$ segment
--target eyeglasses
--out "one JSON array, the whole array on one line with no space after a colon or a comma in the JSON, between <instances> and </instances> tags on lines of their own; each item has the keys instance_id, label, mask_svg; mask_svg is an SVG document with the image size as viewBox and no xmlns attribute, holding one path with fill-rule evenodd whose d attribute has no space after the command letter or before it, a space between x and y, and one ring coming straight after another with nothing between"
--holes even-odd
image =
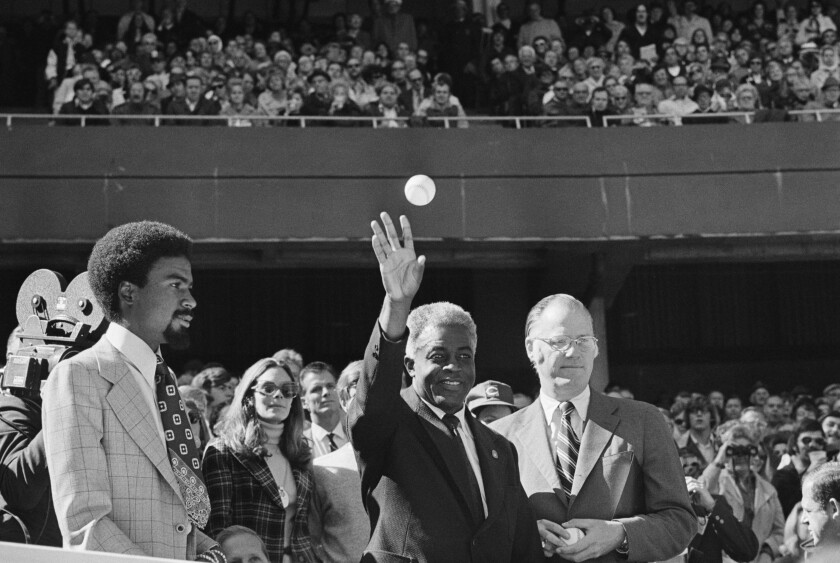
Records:
<instances>
[{"instance_id":1,"label":"eyeglasses","mask_svg":"<svg viewBox=\"0 0 840 563\"><path fill-rule=\"evenodd\" d=\"M548 339L546 338L533 337L534 340L539 340L544 342L553 349L559 352L566 352L571 346L574 343L576 347L583 351L591 351L596 347L597 339L593 336L584 336L573 338L566 336L559 336Z\"/></svg>"},{"instance_id":2,"label":"eyeglasses","mask_svg":"<svg viewBox=\"0 0 840 563\"><path fill-rule=\"evenodd\" d=\"M675 420L674 418L674 423L678 425L683 425L685 422L685 420L681 418L676 418Z\"/></svg>"},{"instance_id":3,"label":"eyeglasses","mask_svg":"<svg viewBox=\"0 0 840 563\"><path fill-rule=\"evenodd\" d=\"M300 387L297 383L291 382L284 383L278 386L273 383L268 382L264 383L260 383L252 388L255 392L265 396L269 396L275 398L279 396L286 399L292 399L299 395L300 391Z\"/></svg>"},{"instance_id":4,"label":"eyeglasses","mask_svg":"<svg viewBox=\"0 0 840 563\"><path fill-rule=\"evenodd\" d=\"M825 439L820 437L811 438L811 437L806 436L800 438L801 442L806 446L808 446L813 442L817 446L821 447L825 446Z\"/></svg>"},{"instance_id":5,"label":"eyeglasses","mask_svg":"<svg viewBox=\"0 0 840 563\"><path fill-rule=\"evenodd\" d=\"M553 90L556 91L563 91L568 92L570 88L566 87L554 87Z\"/></svg>"},{"instance_id":6,"label":"eyeglasses","mask_svg":"<svg viewBox=\"0 0 840 563\"><path fill-rule=\"evenodd\" d=\"M627 97L625 96L614 96L613 99L617 101L622 101L627 99Z\"/></svg>"}]
</instances>

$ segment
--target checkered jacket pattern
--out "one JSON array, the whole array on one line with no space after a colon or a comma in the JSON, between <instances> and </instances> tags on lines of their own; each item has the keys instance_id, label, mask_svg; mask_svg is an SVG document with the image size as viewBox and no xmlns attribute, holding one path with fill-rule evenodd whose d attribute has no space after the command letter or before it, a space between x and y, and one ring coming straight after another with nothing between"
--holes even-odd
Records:
<instances>
[{"instance_id":1,"label":"checkered jacket pattern","mask_svg":"<svg viewBox=\"0 0 840 563\"><path fill-rule=\"evenodd\" d=\"M274 563L281 563L283 558L283 539L286 513L281 500L279 489L264 459L249 459L239 456L217 440L206 448L202 468L211 503L211 513L206 530L213 538L223 529L232 525L241 525L253 529L265 542L270 560ZM319 561L311 544L308 523L308 513L313 489L312 470L310 466L305 470L292 469L297 491L296 509L291 537L292 560L308 563Z\"/></svg>"},{"instance_id":2,"label":"checkered jacket pattern","mask_svg":"<svg viewBox=\"0 0 840 563\"><path fill-rule=\"evenodd\" d=\"M56 513L65 546L77 549L192 560L216 543L191 525L180 490L154 419L160 413L151 412L124 358L105 337L91 348L59 364L50 375L43 392L43 432Z\"/></svg>"}]
</instances>

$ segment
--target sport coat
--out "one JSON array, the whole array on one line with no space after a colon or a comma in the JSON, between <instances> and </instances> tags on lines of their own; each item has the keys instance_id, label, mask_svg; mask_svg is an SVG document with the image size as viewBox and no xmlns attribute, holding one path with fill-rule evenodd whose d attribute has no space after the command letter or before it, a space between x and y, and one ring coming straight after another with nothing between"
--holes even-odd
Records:
<instances>
[{"instance_id":1,"label":"sport coat","mask_svg":"<svg viewBox=\"0 0 840 563\"><path fill-rule=\"evenodd\" d=\"M365 353L365 373L358 383L357 392L348 412L348 423L361 474L362 498L370 520L372 534L362 561L458 563L492 561L535 561L543 559L535 520L520 483L515 450L508 441L485 427L467 412L466 419L474 438L486 496L488 516L473 513L464 491L469 487L465 473L458 465L458 453L447 428L410 386L400 392L406 338L394 343L383 337L377 324Z\"/></svg>"},{"instance_id":2,"label":"sport coat","mask_svg":"<svg viewBox=\"0 0 840 563\"><path fill-rule=\"evenodd\" d=\"M308 513L313 486L311 468L292 469L297 495L295 516L292 522L287 522L279 488L264 458L247 458L227 448L221 440L215 440L206 449L202 465L211 503L211 512L207 527L208 532L215 537L224 529L232 525L241 525L252 529L265 542L270 562L281 563L283 559L284 537L285 526L292 526L290 546L294 560L302 562L313 562L317 560L310 542L308 526Z\"/></svg>"},{"instance_id":3,"label":"sport coat","mask_svg":"<svg viewBox=\"0 0 840 563\"><path fill-rule=\"evenodd\" d=\"M563 492L555 466L546 420L541 402L537 400L531 406L491 424L492 428L510 440L520 453L519 466L523 485L537 518L562 523L574 518L585 518L621 521L629 538L629 561L659 561L675 556L687 547L697 530L697 521L691 507L677 450L662 416L653 405L631 400L611 398L592 390L573 481L570 500ZM604 563L622 561L617 551L593 560ZM553 560L563 561L558 555Z\"/></svg>"},{"instance_id":4,"label":"sport coat","mask_svg":"<svg viewBox=\"0 0 840 563\"><path fill-rule=\"evenodd\" d=\"M66 547L80 549L177 559L195 559L196 555L215 545L213 540L192 526L162 438L152 417L160 414L150 411L139 386L124 357L106 338L101 338L94 346L59 364L51 373L43 390L43 433L56 514Z\"/></svg>"}]
</instances>

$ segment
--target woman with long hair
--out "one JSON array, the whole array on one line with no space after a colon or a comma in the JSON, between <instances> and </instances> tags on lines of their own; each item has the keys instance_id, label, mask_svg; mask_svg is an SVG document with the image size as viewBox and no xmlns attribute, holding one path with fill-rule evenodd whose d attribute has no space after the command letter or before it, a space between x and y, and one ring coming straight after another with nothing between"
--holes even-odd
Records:
<instances>
[{"instance_id":1,"label":"woman with long hair","mask_svg":"<svg viewBox=\"0 0 840 563\"><path fill-rule=\"evenodd\" d=\"M265 542L272 563L290 563L294 561L317 561L309 536L308 513L313 486L310 448L303 435L303 410L299 396L300 388L287 366L270 357L258 361L245 372L220 426L218 438L207 447L202 467L211 503L211 512L206 531L212 536L232 525L241 525L253 529Z\"/></svg>"}]
</instances>

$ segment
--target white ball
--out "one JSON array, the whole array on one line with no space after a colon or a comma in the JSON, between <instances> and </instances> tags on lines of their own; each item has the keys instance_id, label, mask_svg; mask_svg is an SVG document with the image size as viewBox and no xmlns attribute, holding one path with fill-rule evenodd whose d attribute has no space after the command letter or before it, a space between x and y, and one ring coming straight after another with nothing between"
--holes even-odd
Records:
<instances>
[{"instance_id":1,"label":"white ball","mask_svg":"<svg viewBox=\"0 0 840 563\"><path fill-rule=\"evenodd\" d=\"M420 174L410 177L405 185L405 193L406 197L411 204L418 206L424 206L431 202L435 196L436 192L436 187L434 182L430 177Z\"/></svg>"},{"instance_id":2,"label":"white ball","mask_svg":"<svg viewBox=\"0 0 840 563\"><path fill-rule=\"evenodd\" d=\"M570 545L574 544L583 538L584 534L581 529L577 528L566 528L566 530L570 535L569 539L564 540L566 545Z\"/></svg>"}]
</instances>

